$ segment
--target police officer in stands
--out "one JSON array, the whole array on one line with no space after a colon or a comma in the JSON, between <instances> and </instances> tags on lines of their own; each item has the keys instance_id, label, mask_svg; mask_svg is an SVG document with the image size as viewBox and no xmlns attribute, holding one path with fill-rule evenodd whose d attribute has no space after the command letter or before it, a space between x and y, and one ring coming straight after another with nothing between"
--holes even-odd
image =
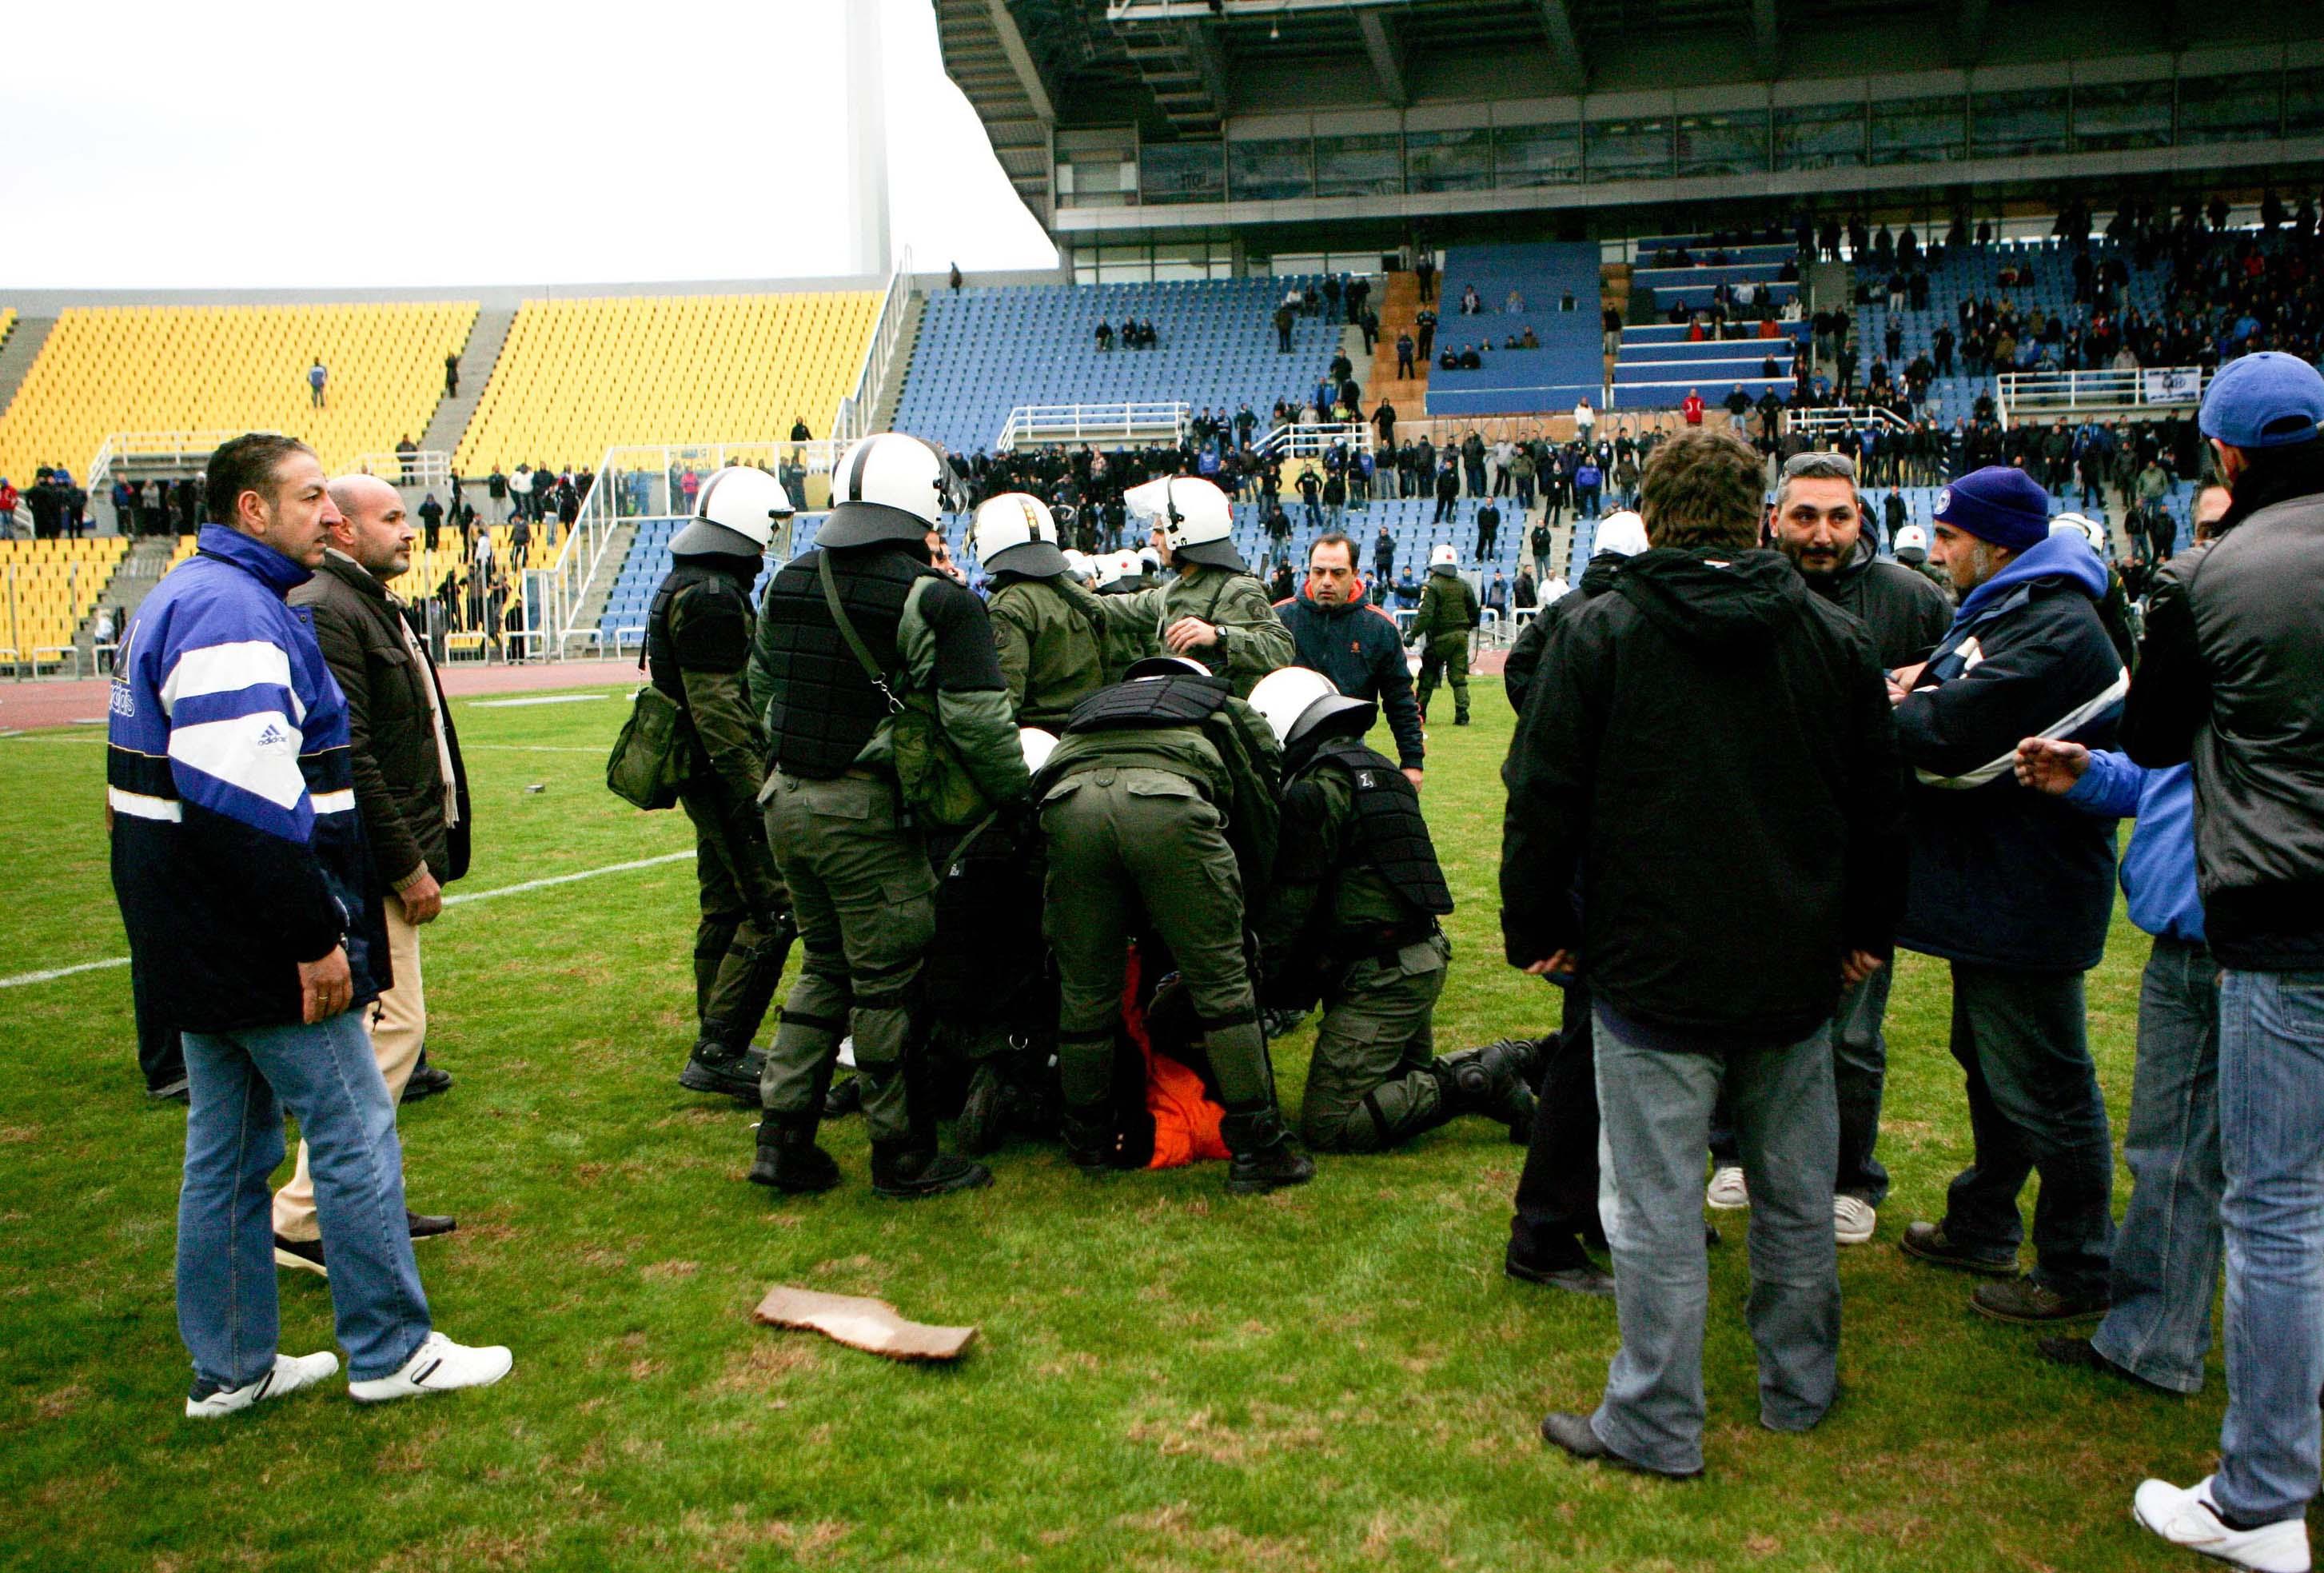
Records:
<instances>
[{"instance_id":1,"label":"police officer in stands","mask_svg":"<svg viewBox=\"0 0 2324 1573\"><path fill-rule=\"evenodd\" d=\"M876 1193L901 1199L989 1184L985 1168L938 1152L934 1101L925 1086L927 1027L920 974L935 927L935 879L924 837L922 787L942 776L1005 813L1023 804L1030 783L983 602L930 565L929 532L941 527L954 472L933 445L902 433L881 433L851 447L833 472L833 505L813 548L780 569L766 588L752 671L753 694L764 703L771 773L762 794L769 838L789 890L805 954L766 1063L754 1180L793 1193L829 1189L841 1174L815 1140L839 1045L852 1029Z\"/></svg>"},{"instance_id":2,"label":"police officer in stands","mask_svg":"<svg viewBox=\"0 0 2324 1573\"><path fill-rule=\"evenodd\" d=\"M1003 677L1019 725L1055 732L1080 699L1105 684L1103 637L1107 623L1094 594L1072 576L1051 510L1036 496L1011 492L992 497L978 507L971 533L976 554L991 581L987 602Z\"/></svg>"},{"instance_id":3,"label":"police officer in stands","mask_svg":"<svg viewBox=\"0 0 2324 1573\"><path fill-rule=\"evenodd\" d=\"M1434 1055L1433 1009L1444 984L1452 950L1438 921L1454 908L1414 786L1396 763L1361 742L1378 714L1375 702L1340 695L1323 673L1295 666L1262 679L1250 700L1282 743L1285 770L1275 875L1263 911L1256 919L1265 1001L1270 1007L1304 1012L1320 1001L1325 1006L1311 1060L1301 1116L1302 1139L1318 1151L1382 1151L1463 1114L1483 1115L1521 1132L1533 1115L1536 1044L1508 1040L1442 1059Z\"/></svg>"},{"instance_id":4,"label":"police officer in stands","mask_svg":"<svg viewBox=\"0 0 2324 1573\"><path fill-rule=\"evenodd\" d=\"M794 934L785 885L770 854L756 801L761 783L766 742L745 675L756 628L751 592L778 528L788 525L794 505L772 476L743 466L718 470L697 492L693 518L669 542L674 563L649 608L645 652L651 682L685 712L686 778L678 797L696 832L700 912L694 953L699 1038L678 1079L689 1089L758 1102L761 1059L751 1044L779 983Z\"/></svg>"},{"instance_id":5,"label":"police officer in stands","mask_svg":"<svg viewBox=\"0 0 2324 1573\"><path fill-rule=\"evenodd\" d=\"M1244 698L1260 678L1296 659L1291 634L1277 617L1260 581L1253 576L1231 541L1232 520L1230 501L1217 485L1199 477L1168 477L1135 486L1123 495L1130 509L1153 520L1155 533L1177 577L1142 593L1107 599L1107 614L1139 629L1149 654L1167 653L1191 658L1210 671L1227 678L1237 698Z\"/></svg>"},{"instance_id":6,"label":"police officer in stands","mask_svg":"<svg viewBox=\"0 0 2324 1573\"><path fill-rule=\"evenodd\" d=\"M1257 1194L1312 1179L1314 1166L1292 1147L1281 1119L1246 958L1244 899L1261 894L1273 862L1279 750L1265 722L1232 693L1228 680L1185 656L1142 660L1122 683L1098 690L1076 707L1040 778L1040 820L1049 856L1045 923L1061 975L1057 1043L1067 1155L1087 1174L1106 1171L1115 1136L1112 1084L1129 940L1140 938L1142 966L1155 964L1154 940L1167 947L1225 1108L1221 1134L1231 1155L1228 1190Z\"/></svg>"}]
</instances>

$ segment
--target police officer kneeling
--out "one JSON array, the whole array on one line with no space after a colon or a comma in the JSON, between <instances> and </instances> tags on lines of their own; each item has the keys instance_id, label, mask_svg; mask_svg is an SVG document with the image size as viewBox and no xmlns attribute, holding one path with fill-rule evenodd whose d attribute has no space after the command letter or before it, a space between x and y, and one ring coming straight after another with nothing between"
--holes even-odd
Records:
<instances>
[{"instance_id":1,"label":"police officer kneeling","mask_svg":"<svg viewBox=\"0 0 2324 1573\"><path fill-rule=\"evenodd\" d=\"M931 445L901 433L880 433L853 446L833 471L834 504L813 549L790 561L770 582L761 608L752 687L764 700L772 773L762 793L769 839L790 892L805 956L784 1006L760 1091L765 1111L751 1179L792 1193L829 1189L841 1176L815 1139L841 1039L852 1027L876 1192L897 1198L918 1198L990 1183L985 1168L938 1152L934 1102L927 1090L922 966L935 930L935 879L920 827L904 803L899 765L916 773L940 755L954 759L988 806L1008 811L1024 803L1029 781L983 603L930 563L927 533L940 526L952 472Z\"/></svg>"},{"instance_id":2,"label":"police officer kneeling","mask_svg":"<svg viewBox=\"0 0 2324 1573\"><path fill-rule=\"evenodd\" d=\"M1261 680L1250 699L1283 744L1285 769L1275 876L1257 928L1267 1006L1303 1013L1321 1000L1325 1009L1311 1060L1301 1115L1302 1137L1312 1149L1344 1152L1378 1152L1467 1113L1516 1125L1532 1118L1535 1044L1508 1040L1441 1059L1433 1056L1433 1008L1443 986L1452 949L1437 921L1454 909L1415 789L1397 765L1360 741L1376 718L1375 703L1339 695L1328 678L1307 668L1286 668Z\"/></svg>"},{"instance_id":3,"label":"police officer kneeling","mask_svg":"<svg viewBox=\"0 0 2324 1573\"><path fill-rule=\"evenodd\" d=\"M1104 1173L1115 1134L1112 1085L1128 946L1133 935L1151 935L1169 948L1225 1108L1221 1134L1232 1157L1227 1189L1254 1194L1311 1180L1314 1164L1292 1148L1278 1111L1245 954L1245 891L1262 887L1274 854L1277 747L1263 719L1231 694L1229 680L1185 657L1153 657L1132 665L1126 681L1094 693L1076 707L1040 778L1040 821L1049 851L1045 925L1061 972L1057 1046L1067 1154L1085 1173Z\"/></svg>"},{"instance_id":4,"label":"police officer kneeling","mask_svg":"<svg viewBox=\"0 0 2324 1573\"><path fill-rule=\"evenodd\" d=\"M731 466L714 474L697 493L694 518L669 542L675 565L659 588L649 613L645 651L651 681L685 713L686 777L678 799L696 830L700 914L694 953L699 1036L679 1080L688 1088L758 1103L761 1059L751 1044L779 983L793 937L788 893L768 847L758 807L766 743L745 677L756 625L750 595L778 523L789 520L794 505L774 477L754 468Z\"/></svg>"}]
</instances>

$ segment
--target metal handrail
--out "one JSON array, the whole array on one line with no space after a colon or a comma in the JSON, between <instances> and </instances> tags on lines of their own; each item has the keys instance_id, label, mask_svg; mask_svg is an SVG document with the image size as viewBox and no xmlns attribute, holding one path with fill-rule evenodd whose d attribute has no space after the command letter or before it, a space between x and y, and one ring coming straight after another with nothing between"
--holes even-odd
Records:
<instances>
[{"instance_id":1,"label":"metal handrail","mask_svg":"<svg viewBox=\"0 0 2324 1573\"><path fill-rule=\"evenodd\" d=\"M1882 406L1834 406L1785 412L1786 428L1813 436L1831 431L1860 430L1868 425L1886 430L1911 431L1912 422Z\"/></svg>"},{"instance_id":2,"label":"metal handrail","mask_svg":"<svg viewBox=\"0 0 2324 1573\"><path fill-rule=\"evenodd\" d=\"M191 467L204 462L222 444L243 433L231 430L127 432L107 434L91 460L81 484L94 500L105 495L109 486L109 475L115 466L133 459L149 464L166 459L172 467Z\"/></svg>"},{"instance_id":3,"label":"metal handrail","mask_svg":"<svg viewBox=\"0 0 2324 1573\"><path fill-rule=\"evenodd\" d=\"M914 289L911 250L906 247L890 275L881 307L853 388L836 405L830 430L835 439L844 441L870 435L869 427L888 381L901 336L902 326Z\"/></svg>"},{"instance_id":4,"label":"metal handrail","mask_svg":"<svg viewBox=\"0 0 2324 1573\"><path fill-rule=\"evenodd\" d=\"M1373 452L1375 446L1373 428L1366 421L1347 422L1288 422L1273 428L1252 447L1262 456L1310 457L1319 455L1334 446L1345 445L1359 452Z\"/></svg>"},{"instance_id":5,"label":"metal handrail","mask_svg":"<svg viewBox=\"0 0 2324 1573\"><path fill-rule=\"evenodd\" d=\"M356 470L405 486L449 486L452 455L442 450L417 449L410 453L389 452L359 454L354 463Z\"/></svg>"},{"instance_id":6,"label":"metal handrail","mask_svg":"<svg viewBox=\"0 0 2324 1573\"><path fill-rule=\"evenodd\" d=\"M2199 365L2060 372L2004 372L1997 375L1997 408L2003 425L2011 425L2010 412L2051 415L2078 411L2188 406L2198 403L2212 375Z\"/></svg>"},{"instance_id":7,"label":"metal handrail","mask_svg":"<svg viewBox=\"0 0 2324 1573\"><path fill-rule=\"evenodd\" d=\"M1017 444L1108 440L1123 440L1168 432L1174 441L1184 439L1191 419L1191 406L1184 402L1157 402L1037 405L1013 407L994 443L994 451L1010 451Z\"/></svg>"}]
</instances>

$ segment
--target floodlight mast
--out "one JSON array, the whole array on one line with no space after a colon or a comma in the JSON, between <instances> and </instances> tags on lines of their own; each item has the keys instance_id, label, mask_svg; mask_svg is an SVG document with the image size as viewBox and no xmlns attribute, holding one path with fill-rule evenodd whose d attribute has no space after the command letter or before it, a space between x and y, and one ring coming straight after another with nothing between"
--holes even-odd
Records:
<instances>
[{"instance_id":1,"label":"floodlight mast","mask_svg":"<svg viewBox=\"0 0 2324 1573\"><path fill-rule=\"evenodd\" d=\"M846 189L853 209L847 271L857 275L885 278L891 266L884 97L884 69L879 0L855 0L843 7L846 82Z\"/></svg>"}]
</instances>

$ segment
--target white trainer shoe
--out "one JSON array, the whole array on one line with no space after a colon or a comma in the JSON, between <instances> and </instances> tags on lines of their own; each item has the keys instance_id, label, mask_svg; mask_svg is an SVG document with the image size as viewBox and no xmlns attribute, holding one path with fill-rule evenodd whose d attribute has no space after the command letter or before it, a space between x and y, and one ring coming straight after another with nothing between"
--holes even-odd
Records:
<instances>
[{"instance_id":1,"label":"white trainer shoe","mask_svg":"<svg viewBox=\"0 0 2324 1573\"><path fill-rule=\"evenodd\" d=\"M1877 1226L1877 1210L1860 1198L1846 1194L1835 1194L1833 1210L1836 1242L1841 1245L1859 1245L1870 1241Z\"/></svg>"},{"instance_id":2,"label":"white trainer shoe","mask_svg":"<svg viewBox=\"0 0 2324 1573\"><path fill-rule=\"evenodd\" d=\"M376 1402L463 1388L489 1386L503 1378L513 1365L510 1349L500 1346L472 1347L460 1346L438 1332L432 1332L401 1370L386 1377L348 1383L349 1394L359 1402Z\"/></svg>"},{"instance_id":3,"label":"white trainer shoe","mask_svg":"<svg viewBox=\"0 0 2324 1573\"><path fill-rule=\"evenodd\" d=\"M1712 1210L1740 1210L1749 1208L1749 1198L1744 1169L1739 1166L1721 1166L1715 1169L1706 1191L1706 1203Z\"/></svg>"},{"instance_id":4,"label":"white trainer shoe","mask_svg":"<svg viewBox=\"0 0 2324 1573\"><path fill-rule=\"evenodd\" d=\"M2235 1530L2220 1520L2211 1494L2212 1477L2207 1476L2190 1488L2180 1488L2158 1478L2143 1481L2134 1494L2133 1516L2140 1524L2173 1544L2257 1573L2309 1573L2311 1564L2305 1518L2289 1518L2246 1531Z\"/></svg>"},{"instance_id":5,"label":"white trainer shoe","mask_svg":"<svg viewBox=\"0 0 2324 1573\"><path fill-rule=\"evenodd\" d=\"M273 1369L249 1383L237 1388L218 1390L201 1397L188 1397L185 1412L188 1418L216 1418L246 1410L260 1401L277 1399L319 1383L336 1374L340 1367L336 1355L327 1351L302 1356L278 1355Z\"/></svg>"}]
</instances>

